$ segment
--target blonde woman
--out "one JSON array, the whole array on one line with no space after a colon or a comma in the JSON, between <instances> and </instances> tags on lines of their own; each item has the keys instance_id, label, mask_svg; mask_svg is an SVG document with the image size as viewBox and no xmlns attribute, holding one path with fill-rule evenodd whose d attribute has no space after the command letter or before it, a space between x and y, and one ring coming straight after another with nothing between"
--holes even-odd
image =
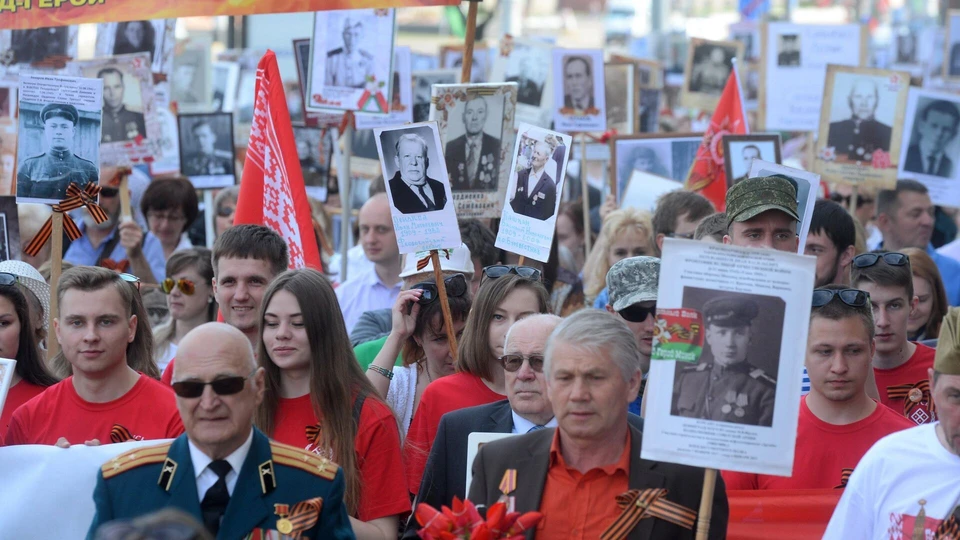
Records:
<instances>
[{"instance_id":1,"label":"blonde woman","mask_svg":"<svg viewBox=\"0 0 960 540\"><path fill-rule=\"evenodd\" d=\"M591 305L602 310L607 302L608 294L605 286L606 274L615 263L626 258L653 254L654 238L650 213L633 208L626 208L610 212L604 219L599 236L584 265L583 276L586 305Z\"/></svg>"}]
</instances>

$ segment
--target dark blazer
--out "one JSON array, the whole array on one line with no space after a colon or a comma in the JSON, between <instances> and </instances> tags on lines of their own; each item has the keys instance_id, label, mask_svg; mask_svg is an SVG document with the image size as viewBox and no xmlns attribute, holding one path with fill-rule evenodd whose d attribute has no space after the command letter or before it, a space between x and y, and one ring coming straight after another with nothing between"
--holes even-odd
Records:
<instances>
[{"instance_id":1,"label":"dark blazer","mask_svg":"<svg viewBox=\"0 0 960 540\"><path fill-rule=\"evenodd\" d=\"M496 191L498 186L500 155L500 139L483 132L476 173L470 178L467 174L467 141L466 134L448 142L445 148L445 159L450 180L452 190Z\"/></svg>"},{"instance_id":2,"label":"dark blazer","mask_svg":"<svg viewBox=\"0 0 960 540\"><path fill-rule=\"evenodd\" d=\"M550 172L545 170L531 193L527 195L527 185L531 169L527 168L520 171L517 176L515 195L511 201L511 206L514 212L539 220L546 220L554 215L556 203L556 184L550 176Z\"/></svg>"},{"instance_id":3,"label":"dark blazer","mask_svg":"<svg viewBox=\"0 0 960 540\"><path fill-rule=\"evenodd\" d=\"M506 469L516 469L518 473L517 487L514 493L516 511L523 513L539 509L549 466L549 453L555 429L544 429L528 434L491 442L481 448L473 465L473 478L469 499L476 504L493 505L501 495L499 485ZM631 425L630 467L628 484L630 489L668 488L667 499L697 512L701 497L704 469L641 459L642 432ZM627 536L630 540L665 539L694 539L696 526L689 531L662 519L649 517L641 520ZM714 496L709 539L725 539L729 512L725 488L721 477L718 473ZM528 531L527 538L532 539L536 531Z\"/></svg>"},{"instance_id":4,"label":"dark blazer","mask_svg":"<svg viewBox=\"0 0 960 540\"><path fill-rule=\"evenodd\" d=\"M927 166L922 157L918 144L913 144L908 147L904 168L905 171L923 174L927 174L926 170ZM944 154L939 161L937 169L933 175L946 178L952 177L952 160Z\"/></svg>"},{"instance_id":5,"label":"dark blazer","mask_svg":"<svg viewBox=\"0 0 960 540\"><path fill-rule=\"evenodd\" d=\"M427 208L414 191L401 180L399 170L389 182L394 204L399 211L404 214L410 214L428 212ZM434 201L438 210L443 209L446 204L446 197L444 186L441 182L427 177L427 182L433 191Z\"/></svg>"},{"instance_id":6,"label":"dark blazer","mask_svg":"<svg viewBox=\"0 0 960 540\"><path fill-rule=\"evenodd\" d=\"M892 133L891 127L873 119L861 120L859 124L852 119L848 119L829 123L827 146L834 147L837 158L845 157L853 161L861 160L864 155L871 154L878 149L889 153ZM864 154L858 154L857 149L862 149Z\"/></svg>"},{"instance_id":7,"label":"dark blazer","mask_svg":"<svg viewBox=\"0 0 960 540\"><path fill-rule=\"evenodd\" d=\"M277 522L281 517L276 513L275 504L288 504L291 508L297 503L317 497L322 498L319 518L314 526L300 533L306 538L355 539L343 501L344 485L343 474L335 464L301 449L273 442L255 428L252 444L242 467L221 523L217 538L223 540L244 538L255 530L272 531L276 535ZM111 520L133 518L167 507L179 508L202 523L202 512L186 433L173 441L155 446L137 448L120 455L104 465L99 473L93 497L97 509L87 537L93 538L99 526Z\"/></svg>"},{"instance_id":8,"label":"dark blazer","mask_svg":"<svg viewBox=\"0 0 960 540\"><path fill-rule=\"evenodd\" d=\"M564 93L564 106L567 108L574 108L573 104L572 97L568 94ZM588 100L588 108L595 108L594 98L592 94Z\"/></svg>"}]
</instances>

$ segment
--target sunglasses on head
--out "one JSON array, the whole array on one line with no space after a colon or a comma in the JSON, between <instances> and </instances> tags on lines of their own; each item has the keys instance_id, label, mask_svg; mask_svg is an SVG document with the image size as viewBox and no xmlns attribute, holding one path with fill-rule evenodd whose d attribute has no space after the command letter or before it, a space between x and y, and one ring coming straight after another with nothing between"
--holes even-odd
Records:
<instances>
[{"instance_id":1,"label":"sunglasses on head","mask_svg":"<svg viewBox=\"0 0 960 540\"><path fill-rule=\"evenodd\" d=\"M869 293L858 289L846 288L848 289L814 289L812 299L812 307L818 308L827 305L832 301L834 297L839 297L842 302L852 307L862 307L866 306L870 298Z\"/></svg>"},{"instance_id":2,"label":"sunglasses on head","mask_svg":"<svg viewBox=\"0 0 960 540\"><path fill-rule=\"evenodd\" d=\"M492 265L483 268L483 273L485 277L492 279L496 279L504 276L510 273L517 275L523 278L540 281L541 277L541 271L535 267L512 265Z\"/></svg>"},{"instance_id":3,"label":"sunglasses on head","mask_svg":"<svg viewBox=\"0 0 960 540\"><path fill-rule=\"evenodd\" d=\"M220 378L209 382L193 381L194 380L181 381L172 383L172 387L177 396L184 398L197 398L202 396L205 386L209 385L217 395L222 396L233 395L238 393L244 388L246 380L256 373L256 369L245 377L237 376Z\"/></svg>"},{"instance_id":4,"label":"sunglasses on head","mask_svg":"<svg viewBox=\"0 0 960 540\"><path fill-rule=\"evenodd\" d=\"M179 288L182 293L187 296L192 296L195 292L195 284L193 281L183 278L175 281L173 278L168 277L161 282L160 287L163 292L168 295L171 294L175 287Z\"/></svg>"},{"instance_id":5,"label":"sunglasses on head","mask_svg":"<svg viewBox=\"0 0 960 540\"><path fill-rule=\"evenodd\" d=\"M463 274L458 273L444 279L444 283L448 297L462 297L467 291L467 282ZM418 303L424 306L428 305L439 299L439 291L436 283L422 282L411 287L411 289L418 289L422 291Z\"/></svg>"},{"instance_id":6,"label":"sunglasses on head","mask_svg":"<svg viewBox=\"0 0 960 540\"><path fill-rule=\"evenodd\" d=\"M648 307L643 307L639 304L634 304L619 311L618 313L624 320L636 323L641 323L645 321L648 316L656 316L656 305Z\"/></svg>"},{"instance_id":7,"label":"sunglasses on head","mask_svg":"<svg viewBox=\"0 0 960 540\"><path fill-rule=\"evenodd\" d=\"M866 253L856 256L853 260L853 266L856 268L866 268L875 265L882 258L887 265L896 266L903 266L909 263L909 257L903 253L895 252L888 252L884 253Z\"/></svg>"},{"instance_id":8,"label":"sunglasses on head","mask_svg":"<svg viewBox=\"0 0 960 540\"><path fill-rule=\"evenodd\" d=\"M517 372L522 366L524 359L528 361L531 369L535 372L540 373L543 371L544 358L543 355L532 355L525 357L519 354L507 354L500 357L499 360L505 371L510 372Z\"/></svg>"},{"instance_id":9,"label":"sunglasses on head","mask_svg":"<svg viewBox=\"0 0 960 540\"><path fill-rule=\"evenodd\" d=\"M14 274L6 272L0 272L0 286L10 286L14 285L19 282L19 277Z\"/></svg>"},{"instance_id":10,"label":"sunglasses on head","mask_svg":"<svg viewBox=\"0 0 960 540\"><path fill-rule=\"evenodd\" d=\"M141 288L141 280L136 276L132 274L126 273L118 273L119 277L125 281L134 285L138 292Z\"/></svg>"}]
</instances>

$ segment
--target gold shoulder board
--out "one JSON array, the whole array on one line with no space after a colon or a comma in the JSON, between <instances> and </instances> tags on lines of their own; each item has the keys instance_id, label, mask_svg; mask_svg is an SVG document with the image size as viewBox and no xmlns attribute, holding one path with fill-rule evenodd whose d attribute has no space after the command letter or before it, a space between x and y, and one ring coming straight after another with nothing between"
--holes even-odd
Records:
<instances>
[{"instance_id":1,"label":"gold shoulder board","mask_svg":"<svg viewBox=\"0 0 960 540\"><path fill-rule=\"evenodd\" d=\"M328 480L333 480L340 467L330 460L299 448L272 441L270 441L273 462L276 464L296 468Z\"/></svg>"},{"instance_id":2,"label":"gold shoulder board","mask_svg":"<svg viewBox=\"0 0 960 540\"><path fill-rule=\"evenodd\" d=\"M104 464L101 469L104 479L108 479L112 477L141 466L149 464L162 463L165 459L169 450L171 443L160 444L160 445L138 448L130 450L113 458Z\"/></svg>"}]
</instances>

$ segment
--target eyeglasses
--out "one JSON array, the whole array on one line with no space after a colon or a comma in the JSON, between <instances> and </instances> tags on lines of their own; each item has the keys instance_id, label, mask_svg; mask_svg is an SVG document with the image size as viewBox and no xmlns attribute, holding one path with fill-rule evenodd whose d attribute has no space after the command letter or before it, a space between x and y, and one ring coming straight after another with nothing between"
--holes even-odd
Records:
<instances>
[{"instance_id":1,"label":"eyeglasses","mask_svg":"<svg viewBox=\"0 0 960 540\"><path fill-rule=\"evenodd\" d=\"M186 217L182 214L170 214L148 211L147 213L147 217L149 220L160 221L166 221L172 223L178 223L186 221Z\"/></svg>"},{"instance_id":2,"label":"eyeglasses","mask_svg":"<svg viewBox=\"0 0 960 540\"><path fill-rule=\"evenodd\" d=\"M448 296L455 297L462 297L467 291L467 283L464 275L458 273L444 279L444 283ZM418 289L423 291L418 301L419 304L425 306L435 302L439 297L439 291L435 283L423 282L410 287L413 289Z\"/></svg>"},{"instance_id":3,"label":"eyeglasses","mask_svg":"<svg viewBox=\"0 0 960 540\"><path fill-rule=\"evenodd\" d=\"M126 273L118 273L119 277L125 281L134 285L138 292L141 290L141 282L140 278L132 274Z\"/></svg>"},{"instance_id":4,"label":"eyeglasses","mask_svg":"<svg viewBox=\"0 0 960 540\"><path fill-rule=\"evenodd\" d=\"M119 193L119 189L115 188L102 187L100 191L100 196L109 198L116 197Z\"/></svg>"},{"instance_id":5,"label":"eyeglasses","mask_svg":"<svg viewBox=\"0 0 960 540\"><path fill-rule=\"evenodd\" d=\"M192 296L195 292L195 284L193 281L183 278L175 281L173 278L168 277L161 282L160 287L163 292L168 295L171 294L175 287L179 288L182 293L187 296Z\"/></svg>"},{"instance_id":6,"label":"eyeglasses","mask_svg":"<svg viewBox=\"0 0 960 540\"><path fill-rule=\"evenodd\" d=\"M888 252L884 253L866 253L856 256L853 260L853 266L856 268L866 268L875 265L882 258L887 265L896 266L903 266L909 263L909 257L903 253L895 252Z\"/></svg>"},{"instance_id":7,"label":"eyeglasses","mask_svg":"<svg viewBox=\"0 0 960 540\"><path fill-rule=\"evenodd\" d=\"M857 289L848 288L846 289L814 289L812 299L812 307L818 308L826 305L830 303L834 297L839 297L842 302L851 307L863 307L867 305L870 297L868 292Z\"/></svg>"},{"instance_id":8,"label":"eyeglasses","mask_svg":"<svg viewBox=\"0 0 960 540\"><path fill-rule=\"evenodd\" d=\"M12 286L19 282L19 277L14 274L6 272L0 272L0 286Z\"/></svg>"},{"instance_id":9,"label":"eyeglasses","mask_svg":"<svg viewBox=\"0 0 960 540\"><path fill-rule=\"evenodd\" d=\"M525 358L523 355L517 354L508 354L500 357L499 360L505 371L512 373L518 371L522 366L524 359L528 361L531 369L535 372L540 373L543 371L544 358L543 355L531 355Z\"/></svg>"},{"instance_id":10,"label":"eyeglasses","mask_svg":"<svg viewBox=\"0 0 960 540\"><path fill-rule=\"evenodd\" d=\"M510 273L515 274L523 278L540 281L541 277L541 271L535 267L512 265L492 265L483 268L483 275L488 278L495 279L502 277Z\"/></svg>"},{"instance_id":11,"label":"eyeglasses","mask_svg":"<svg viewBox=\"0 0 960 540\"><path fill-rule=\"evenodd\" d=\"M218 217L224 217L224 218L233 216L235 212L235 208L234 208L224 206L217 209L216 213Z\"/></svg>"},{"instance_id":12,"label":"eyeglasses","mask_svg":"<svg viewBox=\"0 0 960 540\"><path fill-rule=\"evenodd\" d=\"M172 387L174 391L179 397L186 398L197 398L202 396L205 386L209 385L217 395L222 396L233 395L238 393L244 388L246 380L255 374L257 370L256 369L245 377L237 376L220 378L210 382L190 381L181 381L172 383Z\"/></svg>"},{"instance_id":13,"label":"eyeglasses","mask_svg":"<svg viewBox=\"0 0 960 540\"><path fill-rule=\"evenodd\" d=\"M655 317L656 311L656 305L648 307L643 307L638 304L634 304L619 311L618 314L626 321L637 323L641 323L645 321L649 315Z\"/></svg>"}]
</instances>

